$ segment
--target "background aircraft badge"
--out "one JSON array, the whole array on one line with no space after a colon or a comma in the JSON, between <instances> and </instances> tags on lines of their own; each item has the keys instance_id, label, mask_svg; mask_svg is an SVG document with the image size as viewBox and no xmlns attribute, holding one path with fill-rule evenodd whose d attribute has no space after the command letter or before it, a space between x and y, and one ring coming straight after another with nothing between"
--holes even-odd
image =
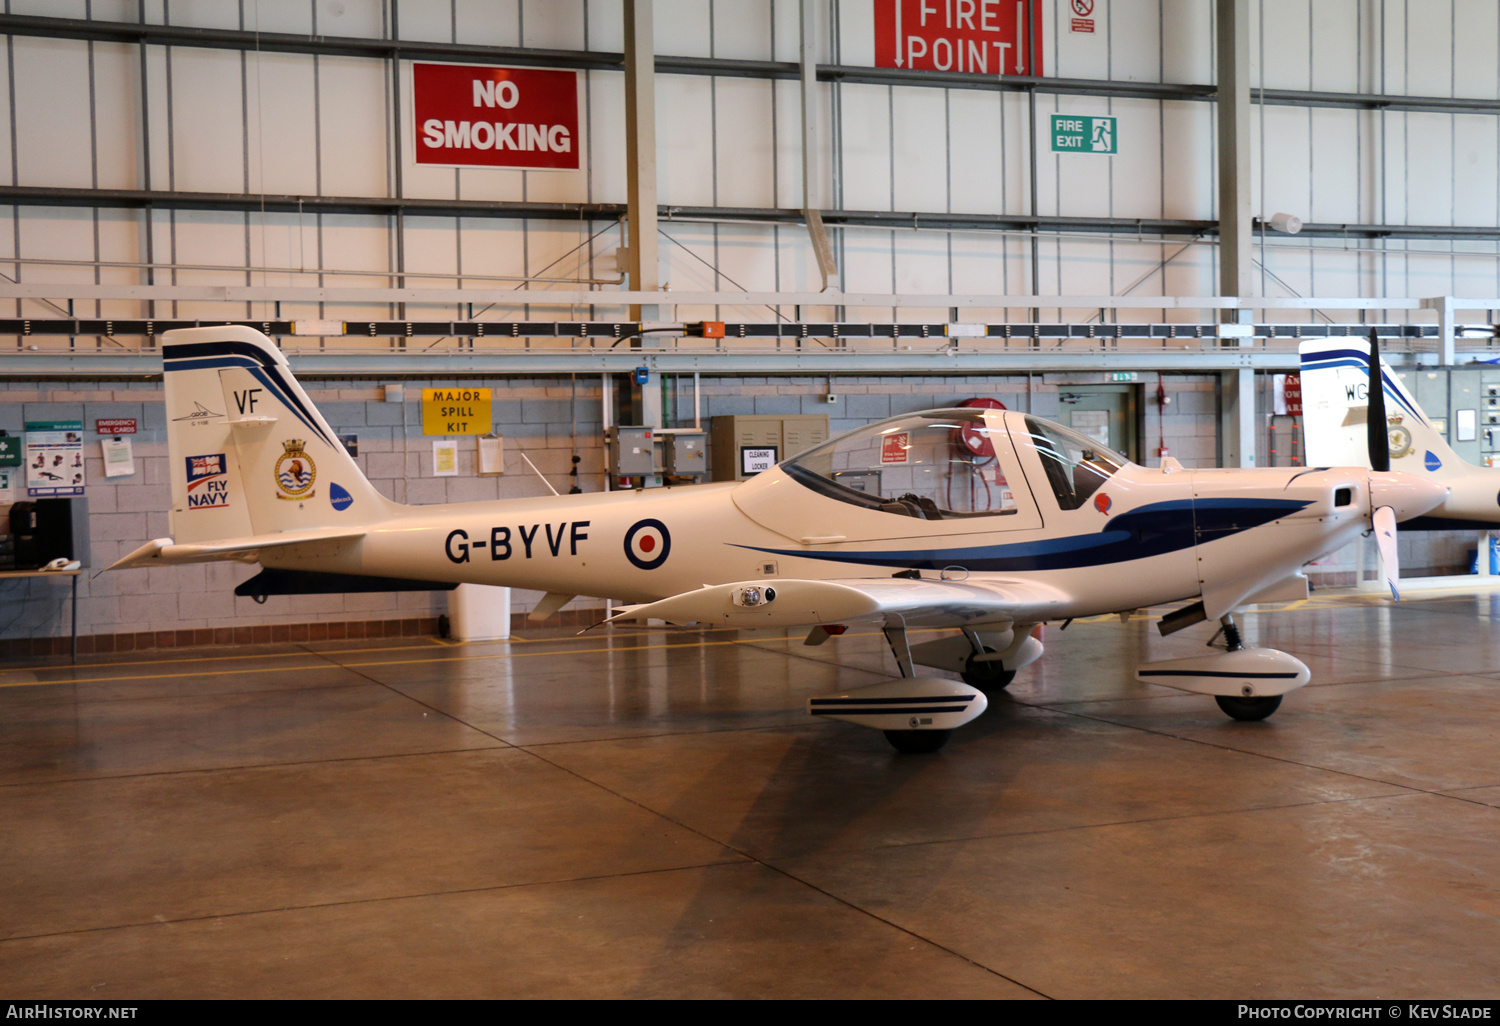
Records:
<instances>
[{"instance_id":1,"label":"background aircraft badge","mask_svg":"<svg viewBox=\"0 0 1500 1026\"><path fill-rule=\"evenodd\" d=\"M1141 666L1137 678L1211 696L1235 719L1263 719L1310 676L1307 667L1286 652L1242 646L1233 615L1246 604L1308 594L1303 565L1373 529L1395 580L1395 524L1439 505L1448 491L1424 477L1355 467L1190 471L1168 457L1157 470L1137 466L1068 428L1019 412L990 408L943 409L899 416L837 436L744 482L422 506L399 505L375 491L295 379L283 353L263 335L244 326L169 331L163 339L175 537L153 540L114 564L114 569L231 559L275 568L538 589L547 593L532 616L546 617L580 594L630 602L612 617L745 628L808 628L806 645L824 644L855 622L883 630L900 675L874 685L808 699L810 714L882 730L901 751L935 751L1044 650L1033 629L1044 622L1182 603L1158 624L1163 635L1209 620L1222 624L1229 650ZM189 505L186 455L225 453L224 501L211 515ZM291 431L307 464L304 502L276 502L260 483L289 471ZM339 486L325 500L311 495L313 464ZM194 411L221 406L233 412L220 420L188 423ZM944 629L938 638L912 644L912 629ZM949 671L962 679L916 673L917 665ZM1005 485L976 487L975 473Z\"/></svg>"}]
</instances>

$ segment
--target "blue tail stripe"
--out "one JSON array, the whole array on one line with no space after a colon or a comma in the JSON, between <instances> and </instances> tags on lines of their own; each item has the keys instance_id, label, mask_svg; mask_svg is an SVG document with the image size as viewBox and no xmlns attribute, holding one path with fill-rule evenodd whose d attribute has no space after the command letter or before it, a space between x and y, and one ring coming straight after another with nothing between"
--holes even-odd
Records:
<instances>
[{"instance_id":1,"label":"blue tail stripe","mask_svg":"<svg viewBox=\"0 0 1500 1026\"><path fill-rule=\"evenodd\" d=\"M266 361L264 355L257 350L251 355L209 355L201 351L220 345L216 343L187 346L168 346L164 370L168 372L233 367L245 368L280 401L297 416L299 420L327 444L335 444L318 424L308 409L283 380L279 367ZM201 352L190 355L173 355L172 350L193 349ZM234 344L222 343L226 347Z\"/></svg>"}]
</instances>

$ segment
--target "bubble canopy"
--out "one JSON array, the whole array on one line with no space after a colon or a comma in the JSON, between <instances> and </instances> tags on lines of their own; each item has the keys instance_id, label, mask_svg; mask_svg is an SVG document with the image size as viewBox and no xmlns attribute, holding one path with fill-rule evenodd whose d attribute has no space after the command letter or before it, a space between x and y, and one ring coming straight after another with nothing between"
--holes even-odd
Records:
<instances>
[{"instance_id":1,"label":"bubble canopy","mask_svg":"<svg viewBox=\"0 0 1500 1026\"><path fill-rule=\"evenodd\" d=\"M843 434L780 465L790 478L820 494L861 507L898 515L934 520L1014 514L1017 508L1012 488L1025 488L999 413L975 409L942 409L902 415ZM1043 465L1049 483L1063 509L1075 509L1105 480L1128 461L1088 438L1065 427L1025 416L1026 433L1015 439L1017 446L1034 448Z\"/></svg>"}]
</instances>

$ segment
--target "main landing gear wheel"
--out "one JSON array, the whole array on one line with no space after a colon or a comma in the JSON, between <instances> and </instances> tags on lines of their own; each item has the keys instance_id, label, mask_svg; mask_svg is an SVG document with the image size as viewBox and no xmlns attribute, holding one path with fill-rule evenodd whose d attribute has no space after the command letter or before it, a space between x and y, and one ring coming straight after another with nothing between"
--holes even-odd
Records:
<instances>
[{"instance_id":1,"label":"main landing gear wheel","mask_svg":"<svg viewBox=\"0 0 1500 1026\"><path fill-rule=\"evenodd\" d=\"M896 750L905 754L922 754L935 752L944 746L953 732L950 730L885 730L885 737Z\"/></svg>"},{"instance_id":2,"label":"main landing gear wheel","mask_svg":"<svg viewBox=\"0 0 1500 1026\"><path fill-rule=\"evenodd\" d=\"M998 661L978 662L974 655L969 655L964 671L960 675L964 682L982 691L999 690L1007 688L1015 678L1017 671L1007 669ZM993 649L985 648L985 654L992 653Z\"/></svg>"},{"instance_id":3,"label":"main landing gear wheel","mask_svg":"<svg viewBox=\"0 0 1500 1026\"><path fill-rule=\"evenodd\" d=\"M1214 696L1221 710L1237 721L1260 721L1268 717L1278 709L1282 699L1281 695L1262 697L1221 696Z\"/></svg>"}]
</instances>

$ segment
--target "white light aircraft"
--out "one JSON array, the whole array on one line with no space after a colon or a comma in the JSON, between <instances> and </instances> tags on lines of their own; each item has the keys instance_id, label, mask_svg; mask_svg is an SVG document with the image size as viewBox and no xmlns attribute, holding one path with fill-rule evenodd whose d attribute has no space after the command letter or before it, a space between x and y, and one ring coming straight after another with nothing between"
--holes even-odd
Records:
<instances>
[{"instance_id":1,"label":"white light aircraft","mask_svg":"<svg viewBox=\"0 0 1500 1026\"><path fill-rule=\"evenodd\" d=\"M1446 490L1420 477L1348 467L1328 469L1186 470L1169 458L1160 469L1143 469L1067 428L1022 413L988 409L945 409L894 417L839 436L744 482L412 507L394 503L373 489L293 376L282 352L254 329L228 326L168 332L163 339L174 537L154 540L117 562L114 569L231 559L276 568L545 590L544 616L580 594L635 602L614 617L757 628L810 627L807 644L821 644L856 622L882 627L901 675L878 684L809 700L809 713L882 730L901 751L932 751L987 707L986 689L1002 688L1043 650L1032 628L1043 622L1187 602L1161 620L1163 634L1210 619L1223 623L1229 650L1138 667L1138 679L1214 696L1235 719L1263 719L1310 676L1306 666L1286 652L1242 647L1232 613L1245 604L1308 594L1301 566L1368 530L1380 528L1394 567L1394 524L1441 503ZM912 646L906 638L911 628L951 628L955 633ZM964 681L915 674L918 664L956 672Z\"/></svg>"},{"instance_id":2,"label":"white light aircraft","mask_svg":"<svg viewBox=\"0 0 1500 1026\"><path fill-rule=\"evenodd\" d=\"M1500 526L1500 468L1474 466L1457 455L1379 354L1376 340L1373 361L1379 365L1383 387L1378 397L1385 410L1375 414L1377 441L1370 441L1370 412L1371 343L1363 339L1339 338L1306 341L1299 345L1303 407L1304 449L1308 465L1344 464L1393 470L1424 476L1446 487L1450 493L1435 509L1405 525L1409 529L1456 530Z\"/></svg>"}]
</instances>

